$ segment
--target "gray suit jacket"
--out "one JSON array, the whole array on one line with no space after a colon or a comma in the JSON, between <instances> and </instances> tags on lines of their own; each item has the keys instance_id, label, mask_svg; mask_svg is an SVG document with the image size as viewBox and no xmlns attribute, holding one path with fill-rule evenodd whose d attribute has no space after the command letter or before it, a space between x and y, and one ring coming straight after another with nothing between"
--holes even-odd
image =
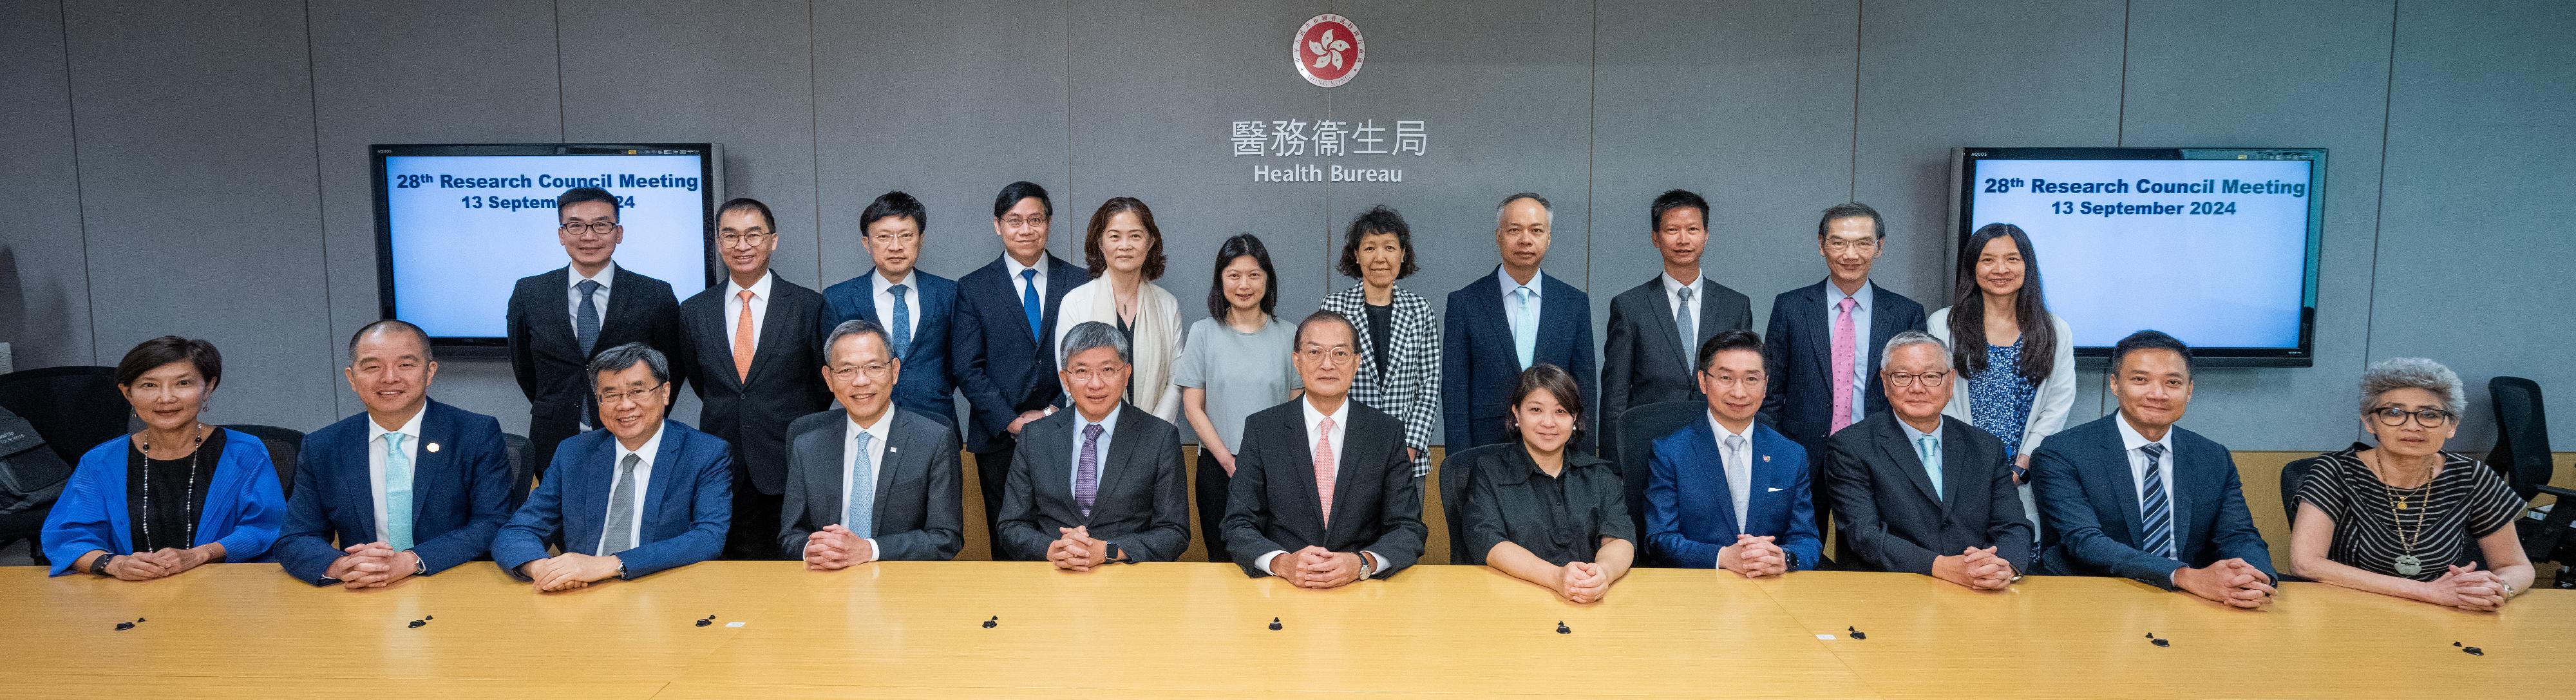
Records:
<instances>
[{"instance_id":1,"label":"gray suit jacket","mask_svg":"<svg viewBox=\"0 0 2576 700\"><path fill-rule=\"evenodd\" d=\"M959 439L954 430L930 418L897 409L890 420L887 447L876 475L871 530L879 560L950 560L958 553L963 541ZM835 408L800 417L789 425L787 469L779 540L784 559L800 559L810 533L844 520L846 490L843 479L847 419L844 409Z\"/></svg>"},{"instance_id":2,"label":"gray suit jacket","mask_svg":"<svg viewBox=\"0 0 2576 700\"><path fill-rule=\"evenodd\" d=\"M1938 499L1921 459L1892 411L1874 413L1829 438L1826 468L1837 531L1867 569L1930 575L1935 557L1955 555L1970 547L1991 547L2019 573L2030 573L2033 564L2032 535L2000 441L1984 430L1946 416L1941 418L1942 483Z\"/></svg>"},{"instance_id":3,"label":"gray suit jacket","mask_svg":"<svg viewBox=\"0 0 2576 700\"><path fill-rule=\"evenodd\" d=\"M1615 441L1615 421L1621 412L1634 407L1669 401L1702 400L1694 375L1698 344L1725 330L1750 330L1752 319L1748 297L1703 275L1696 287L1699 310L1693 341L1687 347L1681 343L1671 301L1664 291L1663 275L1659 274L1643 284L1618 294L1610 303L1603 353L1599 411L1606 440Z\"/></svg>"},{"instance_id":4,"label":"gray suit jacket","mask_svg":"<svg viewBox=\"0 0 2576 700\"><path fill-rule=\"evenodd\" d=\"M1065 409L1025 425L1014 451L998 514L999 559L1043 561L1049 544L1061 538L1058 529L1086 525L1091 536L1124 550L1131 561L1176 561L1186 551L1190 537L1190 498L1182 463L1180 437L1177 427L1131 405L1121 403L1108 455L1104 455L1091 517L1083 518L1071 494L1074 465L1072 434L1078 409Z\"/></svg>"}]
</instances>

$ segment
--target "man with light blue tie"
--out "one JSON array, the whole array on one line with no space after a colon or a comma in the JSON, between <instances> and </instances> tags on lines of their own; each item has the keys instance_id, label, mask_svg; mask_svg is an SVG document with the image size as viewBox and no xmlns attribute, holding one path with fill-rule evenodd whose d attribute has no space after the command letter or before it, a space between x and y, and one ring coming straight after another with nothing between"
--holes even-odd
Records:
<instances>
[{"instance_id":1,"label":"man with light blue tie","mask_svg":"<svg viewBox=\"0 0 2576 700\"><path fill-rule=\"evenodd\" d=\"M903 361L903 375L894 399L897 406L955 429L954 385L949 369L951 316L957 305L957 283L917 269L927 230L926 208L916 198L897 190L877 197L860 215L862 241L876 265L870 272L826 288L821 334L827 336L845 320L868 320L886 331L894 357Z\"/></svg>"},{"instance_id":2,"label":"man with light blue tie","mask_svg":"<svg viewBox=\"0 0 2576 700\"><path fill-rule=\"evenodd\" d=\"M777 541L784 556L803 560L809 570L828 571L882 560L949 560L963 546L959 446L955 431L928 418L895 407L892 402L904 363L891 355L885 329L865 320L844 321L826 340L829 363L820 370L840 406L800 418L790 425L785 502Z\"/></svg>"},{"instance_id":3,"label":"man with light blue tie","mask_svg":"<svg viewBox=\"0 0 2576 700\"><path fill-rule=\"evenodd\" d=\"M340 585L349 589L381 587L415 575L431 575L485 555L495 532L510 515L513 484L501 428L495 419L429 400L427 392L438 367L425 332L408 322L388 318L362 327L351 339L345 378L368 410L307 435L300 450L286 520L272 553L291 576L316 585Z\"/></svg>"},{"instance_id":4,"label":"man with light blue tie","mask_svg":"<svg viewBox=\"0 0 2576 700\"><path fill-rule=\"evenodd\" d=\"M1959 382L1945 343L1923 331L1905 331L1894 336L1883 349L1880 376L1891 410L1874 414L1829 438L1825 466L1838 534L1849 546L1853 568L1923 574L1972 589L2001 590L2029 569L2032 560L2031 535L2012 476L2012 465L2000 440L1982 429L1942 414Z\"/></svg>"},{"instance_id":5,"label":"man with light blue tie","mask_svg":"<svg viewBox=\"0 0 2576 700\"><path fill-rule=\"evenodd\" d=\"M1540 271L1551 242L1552 209L1546 198L1531 192L1506 197L1499 206L1495 236L1502 260L1493 276L1481 277L1448 295L1442 337L1444 443L1451 452L1508 440L1504 418L1521 371L1540 363L1555 364L1574 376L1585 405L1594 405L1598 394L1588 296L1581 290ZM1576 440L1577 449L1592 450L1590 415Z\"/></svg>"}]
</instances>

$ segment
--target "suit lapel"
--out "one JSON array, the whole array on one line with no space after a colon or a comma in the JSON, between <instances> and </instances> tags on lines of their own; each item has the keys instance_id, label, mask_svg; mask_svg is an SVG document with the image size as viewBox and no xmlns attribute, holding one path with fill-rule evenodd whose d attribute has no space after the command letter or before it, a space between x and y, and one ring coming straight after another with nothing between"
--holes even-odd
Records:
<instances>
[{"instance_id":1,"label":"suit lapel","mask_svg":"<svg viewBox=\"0 0 2576 700\"><path fill-rule=\"evenodd\" d=\"M2173 448L2166 454L2164 467L2170 474L2170 485L2167 489L2168 503L2174 548L2178 558L2189 557L2189 552L2183 543L2191 541L2187 538L2187 524L2192 520L2185 515L2191 512L2186 486L2197 482L2183 468L2184 462L2178 437L2179 428L2168 427L2167 443Z\"/></svg>"},{"instance_id":2,"label":"suit lapel","mask_svg":"<svg viewBox=\"0 0 2576 700\"><path fill-rule=\"evenodd\" d=\"M1936 509L1946 509L1942 498L1933 487L1925 465L1920 459L1905 430L1891 417L1873 429L1874 443L1904 471L1909 482L1913 484L1924 498L1935 505Z\"/></svg>"},{"instance_id":3,"label":"suit lapel","mask_svg":"<svg viewBox=\"0 0 2576 700\"><path fill-rule=\"evenodd\" d=\"M377 498L372 481L370 458L377 445L368 437L373 431L372 418L362 413L359 417L361 424L355 449L342 451L339 457L341 463L336 486L342 494L340 502L354 504L373 504ZM340 547L373 540L377 525L372 508L353 508L352 518L357 526L356 531L340 533ZM415 468L415 481L418 481L419 469Z\"/></svg>"},{"instance_id":4,"label":"suit lapel","mask_svg":"<svg viewBox=\"0 0 2576 700\"><path fill-rule=\"evenodd\" d=\"M572 303L569 267L564 267L548 273L543 280L550 293L544 296L536 311L531 317L534 332L556 340L571 348L575 354L579 353L578 340L574 332L571 308L568 304Z\"/></svg>"},{"instance_id":5,"label":"suit lapel","mask_svg":"<svg viewBox=\"0 0 2576 700\"><path fill-rule=\"evenodd\" d=\"M616 452L616 441L612 436L598 442L588 454L568 465L572 478L566 481L567 486L598 484L603 488L598 491L577 487L565 488L562 492L564 530L562 546L565 551L596 554L605 526L606 502L614 485ZM568 525L575 521L587 523L588 527L577 530Z\"/></svg>"},{"instance_id":6,"label":"suit lapel","mask_svg":"<svg viewBox=\"0 0 2576 700\"><path fill-rule=\"evenodd\" d=\"M1293 416L1294 422L1289 425L1290 433L1295 436L1293 454L1297 459L1290 471L1292 482L1303 486L1297 490L1320 526L1325 524L1319 483L1315 479L1313 472L1313 436L1307 432L1305 421L1305 406L1301 397L1300 410ZM1326 535L1330 528L1326 526Z\"/></svg>"},{"instance_id":7,"label":"suit lapel","mask_svg":"<svg viewBox=\"0 0 2576 700\"><path fill-rule=\"evenodd\" d=\"M417 438L418 444L414 454L410 492L411 503L405 506L411 508L415 544L422 539L418 534L421 525L419 516L423 511L433 485L458 482L448 480L449 466L454 451L446 449L454 438L454 427L439 410L440 404L430 402L423 405L422 435ZM433 451L432 446L440 447Z\"/></svg>"},{"instance_id":8,"label":"suit lapel","mask_svg":"<svg viewBox=\"0 0 2576 700\"><path fill-rule=\"evenodd\" d=\"M678 423L666 419L661 427L664 432L654 458L653 467L656 478L650 480L643 511L639 517L639 532L635 545L640 546L656 540L656 526L671 500L671 496L681 485L676 482L690 478L677 469L685 435L677 433Z\"/></svg>"},{"instance_id":9,"label":"suit lapel","mask_svg":"<svg viewBox=\"0 0 2576 700\"><path fill-rule=\"evenodd\" d=\"M758 333L750 370L747 377L736 380L737 386L746 388L751 383L749 379L762 377L765 365L774 364L795 331L790 327L793 320L786 317L790 312L786 305L778 302L780 294L788 286L784 280L776 278L773 270L771 282L771 295L765 300L766 308L762 315L762 327ZM727 351L729 359L731 350L728 346Z\"/></svg>"},{"instance_id":10,"label":"suit lapel","mask_svg":"<svg viewBox=\"0 0 2576 700\"><path fill-rule=\"evenodd\" d=\"M1716 487L1716 507L1723 523L1732 528L1737 523L1737 515L1732 500L1731 486L1725 471L1724 455L1718 447L1716 434L1705 418L1693 422L1694 439L1691 445L1697 456L1696 462L1702 464L1720 465L1720 469L1716 473L1708 475ZM1757 454L1763 451L1757 441L1748 451ZM1754 471L1755 478L1748 483L1759 482L1760 471ZM1754 499L1747 497L1747 510L1751 509Z\"/></svg>"},{"instance_id":11,"label":"suit lapel","mask_svg":"<svg viewBox=\"0 0 2576 700\"><path fill-rule=\"evenodd\" d=\"M906 458L906 450L915 447L910 439L909 420L900 410L892 410L889 419L885 449L872 471L871 514L870 532L881 533L880 524L884 519L883 497L891 490L894 480L895 465L902 463Z\"/></svg>"},{"instance_id":12,"label":"suit lapel","mask_svg":"<svg viewBox=\"0 0 2576 700\"><path fill-rule=\"evenodd\" d=\"M609 289L611 295L607 308L602 310L602 322L600 338L594 350L604 350L613 346L607 340L613 329L643 329L644 323L630 321L630 317L640 312L639 292L641 287L637 282L638 274L618 268L616 284Z\"/></svg>"},{"instance_id":13,"label":"suit lapel","mask_svg":"<svg viewBox=\"0 0 2576 700\"><path fill-rule=\"evenodd\" d=\"M1816 366L1823 368L1825 372L1823 389L1827 392L1823 399L1829 407L1833 384L1832 335L1835 325L1835 313L1828 311L1823 315L1821 332L1810 335L1817 341L1809 343L1806 349L1814 354ZM1803 298L1798 300L1795 307L1786 310L1774 309L1773 313L1791 313L1793 322L1800 318L1805 318L1804 323L1819 323L1818 312L1826 309L1824 301L1830 297L1826 287L1832 283L1828 280L1808 288Z\"/></svg>"},{"instance_id":14,"label":"suit lapel","mask_svg":"<svg viewBox=\"0 0 2576 700\"><path fill-rule=\"evenodd\" d=\"M1887 306L1887 300L1895 295L1873 281L1870 287L1871 293L1870 306L1871 320L1867 344L1863 350L1867 360L1866 368L1880 368L1883 344L1901 330L1897 325L1895 315ZM1875 388L1878 383L1873 372L1870 382L1872 388L1868 395L1884 399L1883 395Z\"/></svg>"},{"instance_id":15,"label":"suit lapel","mask_svg":"<svg viewBox=\"0 0 2576 700\"><path fill-rule=\"evenodd\" d=\"M1511 326L1508 307L1516 303L1494 285L1497 278L1508 279L1507 275L1498 267L1493 273L1480 279L1488 285L1486 291L1472 296L1485 300L1489 305L1484 323L1489 332L1500 341L1502 349L1507 356L1514 358L1511 362L1515 369L1519 369L1517 357L1516 339ZM1544 303L1539 308L1544 319Z\"/></svg>"},{"instance_id":16,"label":"suit lapel","mask_svg":"<svg viewBox=\"0 0 2576 700\"><path fill-rule=\"evenodd\" d=\"M1343 430L1343 437L1333 445L1336 452L1336 487L1332 512L1348 514L1356 498L1353 494L1357 489L1351 487L1365 480L1359 470L1362 465L1379 462L1383 459L1364 459L1353 446L1355 442L1354 437L1360 434L1356 427L1348 424L1351 413L1347 408L1353 401L1346 396L1344 402L1344 422L1339 425ZM1333 518L1326 527L1327 541L1339 541L1332 538L1333 533L1344 530L1344 525L1350 518Z\"/></svg>"},{"instance_id":17,"label":"suit lapel","mask_svg":"<svg viewBox=\"0 0 2576 700\"><path fill-rule=\"evenodd\" d=\"M1944 430L1942 442L1944 507L1945 511L1968 494L1985 494L1993 474L1991 463L1980 462L1970 451L1967 440L1954 438L1963 434L1971 426L1945 416L1941 418Z\"/></svg>"},{"instance_id":18,"label":"suit lapel","mask_svg":"<svg viewBox=\"0 0 2576 700\"><path fill-rule=\"evenodd\" d=\"M2117 425L2106 425L2104 439L2094 447L2096 457L2089 461L2094 464L2096 481L2115 494L2113 501L2122 505L2119 509L2132 546L2143 547L2145 539L2141 514L2142 495L2130 470L2130 462ZM2116 413L2104 420L2121 420Z\"/></svg>"},{"instance_id":19,"label":"suit lapel","mask_svg":"<svg viewBox=\"0 0 2576 700\"><path fill-rule=\"evenodd\" d=\"M1663 277L1659 275L1647 283L1654 301L1655 317L1650 323L1658 339L1655 344L1659 347L1672 347L1682 366L1687 367L1691 364L1689 349L1680 346L1679 328L1673 321L1676 312L1670 293L1663 288Z\"/></svg>"},{"instance_id":20,"label":"suit lapel","mask_svg":"<svg viewBox=\"0 0 2576 700\"><path fill-rule=\"evenodd\" d=\"M1721 326L1720 309L1713 303L1720 286L1703 271L1696 296L1699 307L1699 321L1688 346L1684 350L1687 362L1695 365L1698 345L1716 333L1716 329Z\"/></svg>"}]
</instances>

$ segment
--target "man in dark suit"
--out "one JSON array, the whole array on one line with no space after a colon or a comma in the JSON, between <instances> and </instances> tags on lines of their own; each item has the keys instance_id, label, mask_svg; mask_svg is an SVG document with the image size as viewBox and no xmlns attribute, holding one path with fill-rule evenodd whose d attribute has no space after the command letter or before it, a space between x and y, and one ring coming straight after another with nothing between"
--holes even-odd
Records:
<instances>
[{"instance_id":1,"label":"man in dark suit","mask_svg":"<svg viewBox=\"0 0 2576 700\"><path fill-rule=\"evenodd\" d=\"M1348 398L1360 356L1353 323L1336 312L1318 311L1301 322L1292 346L1305 393L1287 403L1252 414L1246 421L1223 526L1230 553L1250 577L1277 576L1303 588L1334 588L1364 579L1388 577L1416 563L1424 549L1427 530L1420 519L1422 480L1413 474L1402 421Z\"/></svg>"},{"instance_id":2,"label":"man in dark suit","mask_svg":"<svg viewBox=\"0 0 2576 700\"><path fill-rule=\"evenodd\" d=\"M1105 564L1179 560L1189 543L1189 500L1177 427L1122 401L1131 369L1126 338L1106 323L1086 322L1067 331L1061 381L1071 393L1073 408L1031 422L1023 429L1000 506L1002 548L996 559L1047 560L1062 570L1085 571Z\"/></svg>"},{"instance_id":3,"label":"man in dark suit","mask_svg":"<svg viewBox=\"0 0 2576 700\"><path fill-rule=\"evenodd\" d=\"M568 439L525 502L491 542L492 557L505 572L546 592L576 588L612 577L631 579L713 558L721 552L730 518L731 448L720 439L665 418L673 389L667 357L640 342L605 349L591 362L603 428Z\"/></svg>"},{"instance_id":4,"label":"man in dark suit","mask_svg":"<svg viewBox=\"0 0 2576 700\"><path fill-rule=\"evenodd\" d=\"M595 426L597 411L585 369L597 351L637 341L674 357L685 347L676 300L669 283L616 267L611 258L624 233L618 222L618 199L600 188L573 188L558 197L559 241L571 258L567 267L518 280L507 305L505 330L514 376L531 404L529 430L533 459L548 464L559 442ZM670 381L685 386L685 368Z\"/></svg>"},{"instance_id":5,"label":"man in dark suit","mask_svg":"<svg viewBox=\"0 0 2576 700\"><path fill-rule=\"evenodd\" d=\"M1520 372L1539 363L1556 364L1574 376L1588 406L1598 399L1588 297L1582 290L1542 273L1540 269L1550 245L1552 210L1546 199L1534 193L1519 193L1505 199L1499 207L1495 238L1503 260L1493 276L1483 277L1448 295L1442 340L1444 442L1451 452L1507 440L1503 419ZM1576 449L1590 451L1592 426L1585 425Z\"/></svg>"},{"instance_id":6,"label":"man in dark suit","mask_svg":"<svg viewBox=\"0 0 2576 700\"><path fill-rule=\"evenodd\" d=\"M1707 238L1708 203L1695 193L1675 188L1655 198L1650 213L1650 239L1661 254L1664 273L1616 296L1610 304L1602 362L1600 420L1602 431L1615 441L1616 418L1628 408L1662 402L1702 400L1696 381L1696 349L1703 340L1725 330L1750 330L1752 316L1747 296L1704 276L1700 264Z\"/></svg>"},{"instance_id":7,"label":"man in dark suit","mask_svg":"<svg viewBox=\"0 0 2576 700\"><path fill-rule=\"evenodd\" d=\"M1006 252L993 262L963 277L958 284L958 303L953 319L950 362L958 387L970 405L966 448L975 455L981 501L993 553L1001 552L998 523L1001 495L1019 435L1027 424L1050 413L1062 394L1052 352L1041 352L1042 339L1053 338L1058 309L1065 294L1088 279L1087 272L1046 252L1052 206L1043 187L1021 180L1003 188L994 202L994 228Z\"/></svg>"},{"instance_id":8,"label":"man in dark suit","mask_svg":"<svg viewBox=\"0 0 2576 700\"><path fill-rule=\"evenodd\" d=\"M780 278L768 265L778 241L771 210L758 200L739 197L720 206L717 235L718 253L728 271L728 284L703 290L682 303L680 312L687 341L679 364L700 379L693 385L701 401L700 426L733 447L733 514L724 556L731 559L772 559L777 556L775 539L787 466L786 436L789 423L825 407L829 395L817 368L822 367L820 323L824 306L821 294Z\"/></svg>"},{"instance_id":9,"label":"man in dark suit","mask_svg":"<svg viewBox=\"0 0 2576 700\"><path fill-rule=\"evenodd\" d=\"M930 228L930 214L913 195L887 191L859 213L860 239L876 262L876 268L823 290L823 322L818 332L828 334L843 321L864 320L886 330L894 340L894 357L903 361L903 381L895 391L894 404L953 429L957 428L957 405L948 374L948 318L957 308L957 283L914 267L921 262L922 237Z\"/></svg>"},{"instance_id":10,"label":"man in dark suit","mask_svg":"<svg viewBox=\"0 0 2576 700\"><path fill-rule=\"evenodd\" d=\"M432 575L486 554L492 537L511 513L512 473L498 421L429 400L426 393L438 368L425 332L407 321L389 319L368 324L352 336L345 378L368 410L306 435L298 455L288 512L273 554L291 576L318 585L338 584L351 589L383 586L414 575Z\"/></svg>"},{"instance_id":11,"label":"man in dark suit","mask_svg":"<svg viewBox=\"0 0 2576 700\"><path fill-rule=\"evenodd\" d=\"M1838 531L1864 569L1924 574L1973 589L2000 590L2029 569L2032 559L2031 534L2001 441L1984 430L1942 414L1957 383L1946 345L1927 333L1910 331L1898 334L1884 350L1885 362L1880 374L1892 410L1875 414L1829 439L1826 464Z\"/></svg>"},{"instance_id":12,"label":"man in dark suit","mask_svg":"<svg viewBox=\"0 0 2576 700\"><path fill-rule=\"evenodd\" d=\"M2167 334L2149 330L2132 334L2113 347L2109 392L2118 398L2119 410L2113 415L2056 433L2035 453L2030 476L2043 518L2041 574L2122 576L2241 608L2256 609L2272 601L2276 577L2265 541L2249 516L2233 457L2226 447L2174 425L2185 411L2192 392L2190 348Z\"/></svg>"},{"instance_id":13,"label":"man in dark suit","mask_svg":"<svg viewBox=\"0 0 2576 700\"><path fill-rule=\"evenodd\" d=\"M894 407L892 401L903 363L892 356L884 329L862 319L844 322L827 340L832 360L821 370L840 406L797 419L792 426L785 509L774 545L788 558L801 558L810 570L834 570L879 560L950 560L958 553L963 541L958 440L955 431L928 418Z\"/></svg>"},{"instance_id":14,"label":"man in dark suit","mask_svg":"<svg viewBox=\"0 0 2576 700\"><path fill-rule=\"evenodd\" d=\"M1766 331L1769 384L1762 410L1765 420L1812 455L1824 455L1826 437L1867 416L1888 410L1876 372L1884 344L1902 330L1924 330L1926 314L1920 304L1870 282L1869 275L1883 247L1885 232L1880 215L1871 207L1856 202L1837 205L1824 211L1818 226L1819 251L1828 264L1829 278L1816 284L1785 292L1775 297ZM1817 529L1822 532L1830 514L1827 480L1817 479L1813 496Z\"/></svg>"},{"instance_id":15,"label":"man in dark suit","mask_svg":"<svg viewBox=\"0 0 2576 700\"><path fill-rule=\"evenodd\" d=\"M1725 331L1705 340L1698 350L1699 382L1708 405L1707 417L1654 442L1647 460L1646 541L1650 553L1672 567L1725 569L1750 578L1816 568L1821 558L1821 536L1812 516L1811 466L1806 450L1756 419L1767 388L1762 340L1750 331Z\"/></svg>"}]
</instances>

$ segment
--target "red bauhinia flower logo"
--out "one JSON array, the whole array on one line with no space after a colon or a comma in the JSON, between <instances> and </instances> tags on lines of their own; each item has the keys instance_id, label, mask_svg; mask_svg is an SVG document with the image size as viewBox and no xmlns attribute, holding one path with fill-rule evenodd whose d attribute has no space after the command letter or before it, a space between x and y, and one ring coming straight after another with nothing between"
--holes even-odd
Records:
<instances>
[{"instance_id":1,"label":"red bauhinia flower logo","mask_svg":"<svg viewBox=\"0 0 2576 700\"><path fill-rule=\"evenodd\" d=\"M1365 43L1355 24L1347 18L1333 14L1322 14L1309 19L1292 38L1292 57L1299 74L1312 84L1323 87L1335 87L1350 81L1364 61Z\"/></svg>"}]
</instances>

